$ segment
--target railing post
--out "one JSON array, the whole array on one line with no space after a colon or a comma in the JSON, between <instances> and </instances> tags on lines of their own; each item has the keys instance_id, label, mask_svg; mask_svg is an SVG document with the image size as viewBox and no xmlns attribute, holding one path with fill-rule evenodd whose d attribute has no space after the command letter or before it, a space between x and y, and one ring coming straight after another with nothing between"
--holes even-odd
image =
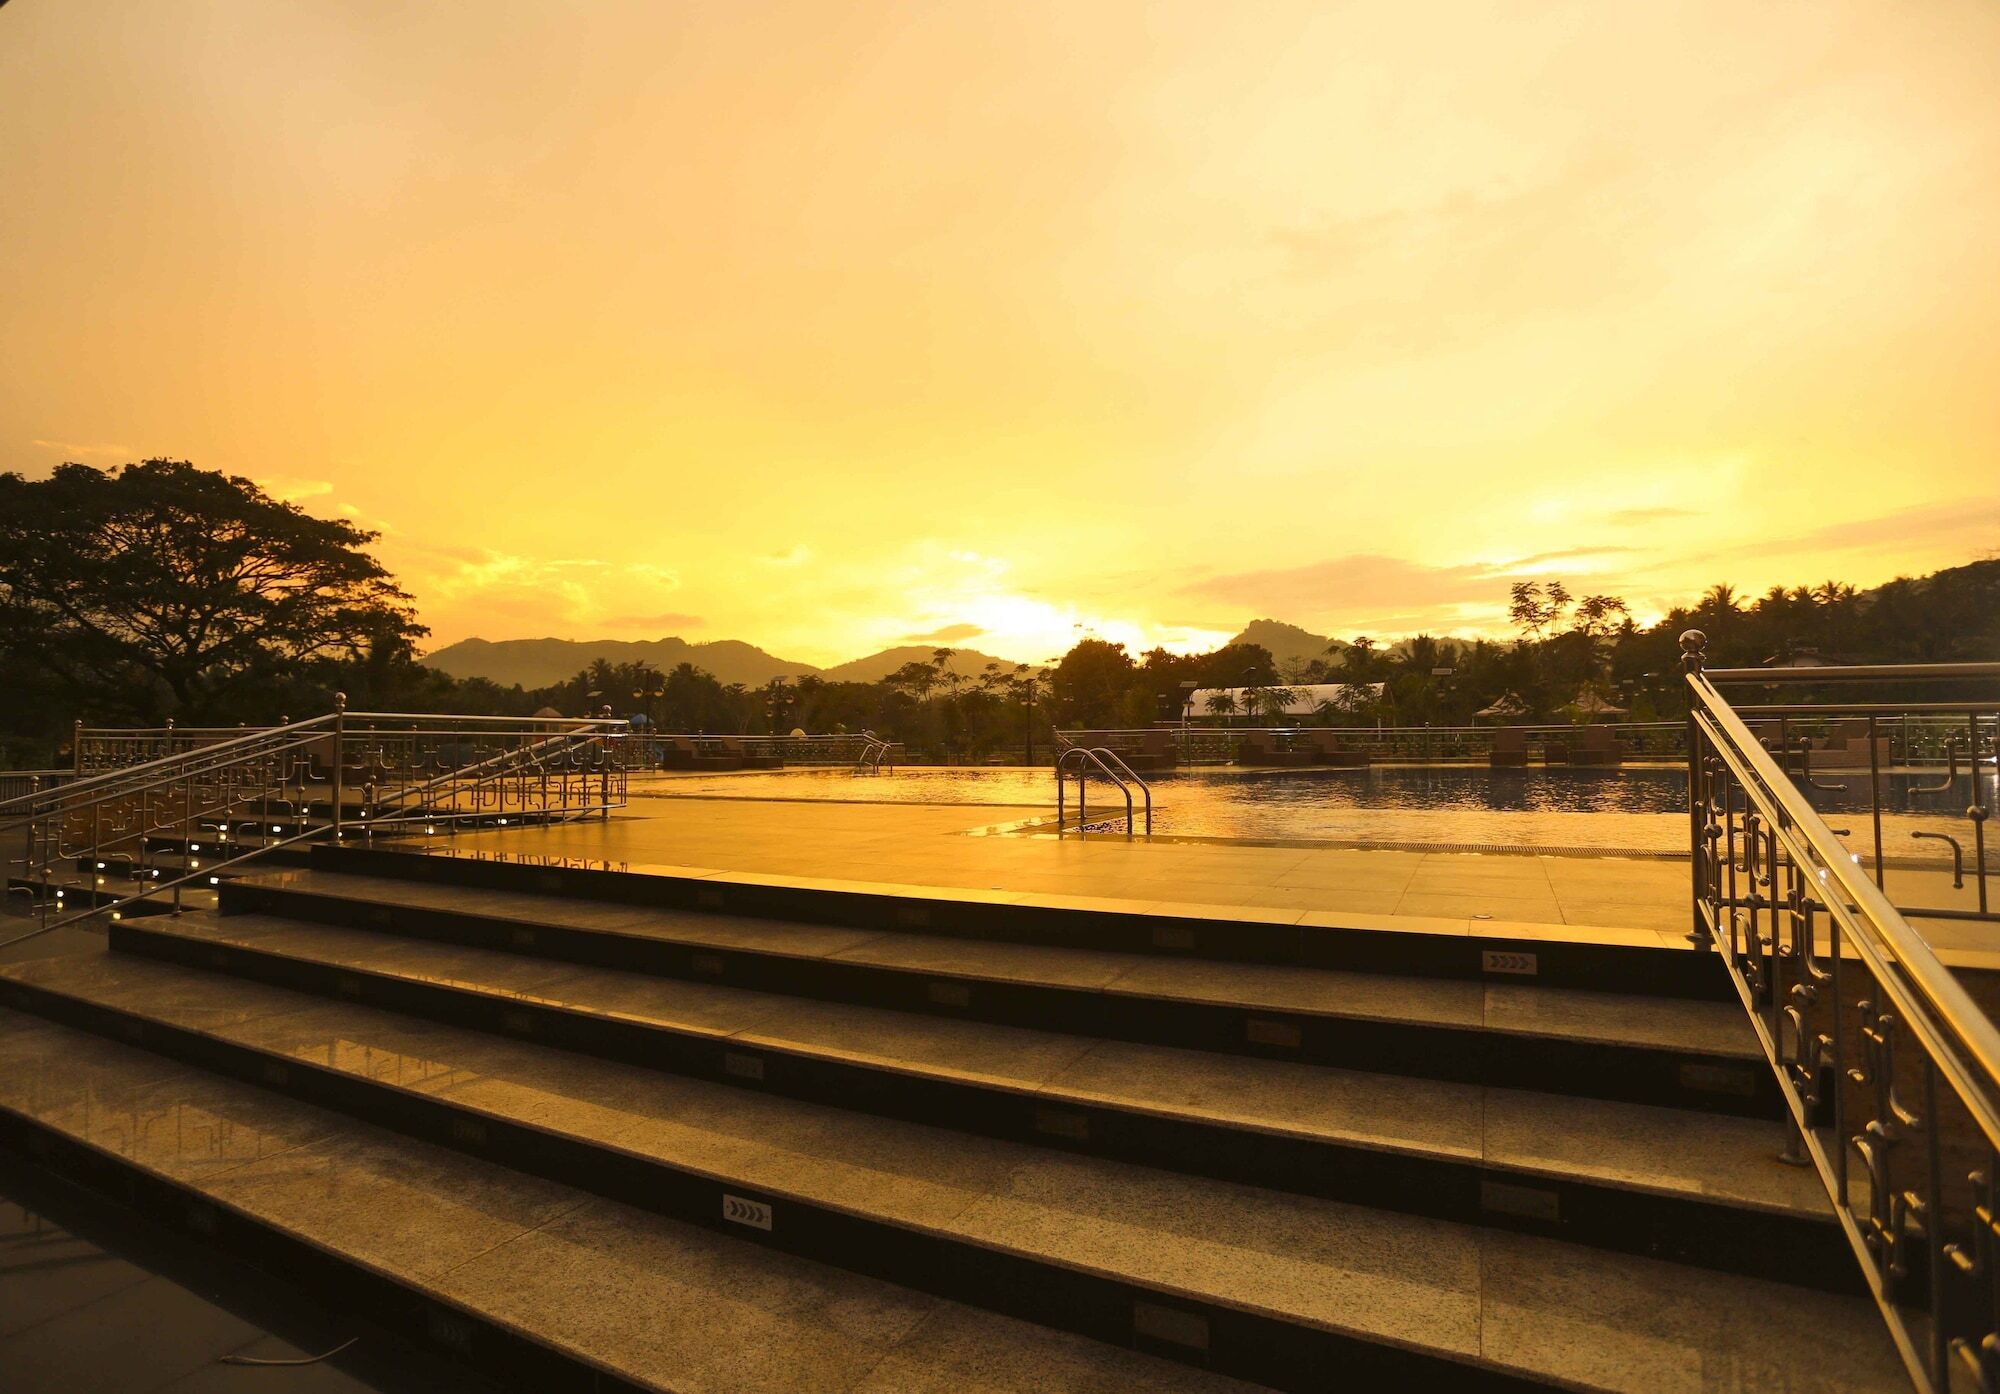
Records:
<instances>
[{"instance_id":1,"label":"railing post","mask_svg":"<svg viewBox=\"0 0 2000 1394\"><path fill-rule=\"evenodd\" d=\"M610 794L610 740L607 726L599 741L599 749L602 756L600 777L601 799L600 818L608 822L611 803ZM600 719L608 723L613 717L612 705L606 704L600 708Z\"/></svg>"},{"instance_id":2,"label":"railing post","mask_svg":"<svg viewBox=\"0 0 2000 1394\"><path fill-rule=\"evenodd\" d=\"M331 821L333 841L338 843L342 836L344 808L344 733L347 698L345 693L337 692L334 696L333 742L330 779Z\"/></svg>"},{"instance_id":3,"label":"railing post","mask_svg":"<svg viewBox=\"0 0 2000 1394\"><path fill-rule=\"evenodd\" d=\"M1687 796L1689 820L1690 886L1691 923L1688 938L1698 947L1707 945L1709 939L1701 910L1704 861L1700 768L1701 757L1694 685L1703 670L1706 636L1702 631L1690 629L1678 637L1687 681L1687 732L1688 774Z\"/></svg>"},{"instance_id":4,"label":"railing post","mask_svg":"<svg viewBox=\"0 0 2000 1394\"><path fill-rule=\"evenodd\" d=\"M84 771L84 760L82 740L83 722L79 716L73 720L73 728L72 747L74 774L80 778Z\"/></svg>"}]
</instances>

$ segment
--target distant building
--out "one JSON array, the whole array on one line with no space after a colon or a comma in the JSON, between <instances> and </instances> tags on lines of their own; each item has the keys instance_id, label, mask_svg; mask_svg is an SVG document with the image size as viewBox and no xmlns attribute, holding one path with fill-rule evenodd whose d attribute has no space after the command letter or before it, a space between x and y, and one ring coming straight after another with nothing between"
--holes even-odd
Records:
<instances>
[{"instance_id":1,"label":"distant building","mask_svg":"<svg viewBox=\"0 0 2000 1394\"><path fill-rule=\"evenodd\" d=\"M1271 684L1258 687L1210 688L1195 689L1188 695L1181 714L1184 721L1200 721L1215 714L1214 701L1219 696L1227 696L1224 711L1232 715L1269 715L1269 694L1281 689L1291 694L1281 713L1287 717L1310 718L1327 709L1342 712L1364 711L1383 698L1386 683L1374 683L1316 684Z\"/></svg>"}]
</instances>

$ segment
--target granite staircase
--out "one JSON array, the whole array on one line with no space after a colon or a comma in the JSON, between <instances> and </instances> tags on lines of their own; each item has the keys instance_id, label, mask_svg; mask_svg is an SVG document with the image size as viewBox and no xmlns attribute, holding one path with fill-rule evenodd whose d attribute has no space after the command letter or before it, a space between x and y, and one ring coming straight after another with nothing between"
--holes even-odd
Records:
<instances>
[{"instance_id":1,"label":"granite staircase","mask_svg":"<svg viewBox=\"0 0 2000 1394\"><path fill-rule=\"evenodd\" d=\"M1499 1389L1860 1391L1908 1387L1813 1173L1783 1164L1774 1085L1717 962L1653 933L1583 941L1523 927L1364 926L1332 914L1175 912L1171 907L676 871L610 870L362 848L314 847L310 862L224 881L216 911L111 923L106 948L0 967L0 1146L306 1285L367 1327L418 1338L506 1383L538 1391Z\"/></svg>"}]
</instances>

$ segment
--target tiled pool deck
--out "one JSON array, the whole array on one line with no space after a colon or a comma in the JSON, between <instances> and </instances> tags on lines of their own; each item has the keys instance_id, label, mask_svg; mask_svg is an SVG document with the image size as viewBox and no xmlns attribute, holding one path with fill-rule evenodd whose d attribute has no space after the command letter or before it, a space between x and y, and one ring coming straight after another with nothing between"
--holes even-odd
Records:
<instances>
[{"instance_id":1,"label":"tiled pool deck","mask_svg":"<svg viewBox=\"0 0 2000 1394\"><path fill-rule=\"evenodd\" d=\"M943 805L645 799L609 819L555 827L500 830L451 838L452 849L921 886L1306 911L1385 917L1384 929L1448 920L1467 930L1491 921L1613 934L1654 934L1667 943L1681 942L1689 924L1686 862L1649 858L1284 847L1227 843L968 835L999 822L1042 815L1048 810ZM1967 906L1969 891L1954 891L1947 871L1891 870L1889 890L1902 903ZM1991 927L1928 920L1925 927L1941 949L2000 948Z\"/></svg>"}]
</instances>

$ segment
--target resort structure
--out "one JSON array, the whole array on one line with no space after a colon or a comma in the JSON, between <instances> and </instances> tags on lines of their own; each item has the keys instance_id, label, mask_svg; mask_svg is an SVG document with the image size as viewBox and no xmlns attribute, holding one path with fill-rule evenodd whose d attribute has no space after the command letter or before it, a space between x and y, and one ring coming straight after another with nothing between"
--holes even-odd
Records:
<instances>
[{"instance_id":1,"label":"resort structure","mask_svg":"<svg viewBox=\"0 0 2000 1394\"><path fill-rule=\"evenodd\" d=\"M934 0L0 1L0 1394L2000 1394L2000 0Z\"/></svg>"},{"instance_id":2,"label":"resort structure","mask_svg":"<svg viewBox=\"0 0 2000 1394\"><path fill-rule=\"evenodd\" d=\"M1631 735L1632 765L1537 750L1534 767L1505 764L1506 731L1429 756L1386 728L1343 732L1366 759L1296 762L1299 732L1165 723L1150 748L1176 757L1147 776L1101 732L1062 736L1050 769L900 768L872 734L724 739L715 766L611 716L522 720L335 712L269 729L76 730L75 763L0 803L12 905L0 986L0 1144L37 1186L271 1280L372 1348L535 1389L1269 1388L1955 1389L1994 1349L1993 1182L2000 1117L1993 800L1999 664L1817 669L1807 699L1765 702L1766 670L1704 670L1701 634L1686 635L1686 722ZM1483 809L1426 814L1435 842L1258 818L1269 796L1389 816L1407 779L1479 791ZM1599 818L1627 845L1583 846ZM1542 810L1511 807L1533 780Z\"/></svg>"}]
</instances>

